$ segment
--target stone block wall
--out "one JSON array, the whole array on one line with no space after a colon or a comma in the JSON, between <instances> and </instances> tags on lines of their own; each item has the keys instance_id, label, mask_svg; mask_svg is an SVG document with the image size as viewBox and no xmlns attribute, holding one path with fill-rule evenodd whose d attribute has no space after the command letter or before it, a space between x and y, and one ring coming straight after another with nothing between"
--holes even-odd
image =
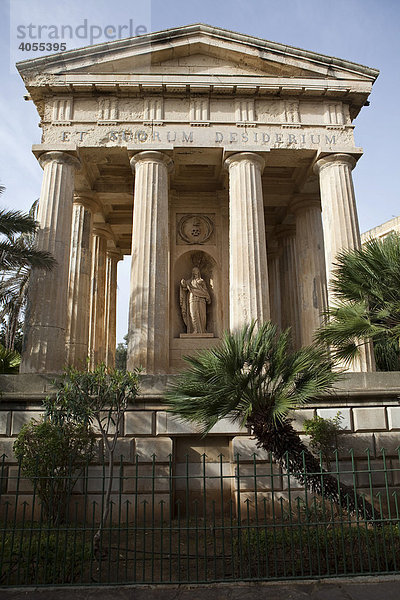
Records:
<instances>
[{"instance_id":1,"label":"stone block wall","mask_svg":"<svg viewBox=\"0 0 400 600\"><path fill-rule=\"evenodd\" d=\"M138 510L143 510L143 502L153 502L159 515L161 502L164 511L168 511L171 503L181 499L182 507L190 494L190 499L207 497L207 502L214 500L217 512L224 509L221 505L221 496L227 507L231 499L236 511L238 499L244 510L247 498L254 502L255 491L261 501L302 495L302 489L293 477L289 477L272 462L265 451L258 449L250 431L226 419L220 421L204 439L192 424L182 422L168 413L161 399L167 378L144 376L141 386L141 397L126 411L116 453L114 492L133 507L138 501ZM317 415L330 418L340 412L343 418L338 467L341 481L369 495L371 490L371 470L379 469L373 476L373 493L381 492L385 498L398 486L400 479L398 448L400 444L400 373L359 373L347 375L336 391L294 412L293 425L307 443L307 437L302 433L304 420ZM32 418L40 417L42 399L53 392L52 377L35 375L4 376L0 377L1 400L0 405L0 455L5 454L2 485L2 502L13 502L17 493L17 465L12 449L16 437L22 426ZM78 481L75 491L76 498L85 493L100 506L103 487L103 449L99 439L98 451L86 481ZM32 485L24 479L18 486L19 503L27 499L32 492ZM386 477L382 469L384 457L387 472ZM337 467L333 461L332 470Z\"/></svg>"}]
</instances>

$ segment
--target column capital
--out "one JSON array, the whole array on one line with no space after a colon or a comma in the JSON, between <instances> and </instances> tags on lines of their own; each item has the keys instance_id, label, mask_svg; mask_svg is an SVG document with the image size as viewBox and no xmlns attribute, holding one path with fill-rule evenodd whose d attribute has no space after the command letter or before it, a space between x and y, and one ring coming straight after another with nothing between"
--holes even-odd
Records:
<instances>
[{"instance_id":1,"label":"column capital","mask_svg":"<svg viewBox=\"0 0 400 600\"><path fill-rule=\"evenodd\" d=\"M101 211L101 205L99 201L93 198L90 194L81 193L74 193L73 204L81 205L90 210L93 214Z\"/></svg>"},{"instance_id":2,"label":"column capital","mask_svg":"<svg viewBox=\"0 0 400 600\"><path fill-rule=\"evenodd\" d=\"M293 224L281 224L283 225L278 225L275 227L274 234L277 240L278 239L286 238L288 237L295 236L296 232L296 226Z\"/></svg>"},{"instance_id":3,"label":"column capital","mask_svg":"<svg viewBox=\"0 0 400 600\"><path fill-rule=\"evenodd\" d=\"M154 162L163 164L167 167L168 173L172 170L174 163L170 156L161 152L157 151L147 150L149 151L143 151L136 154L130 159L130 163L133 173L137 164L143 162Z\"/></svg>"},{"instance_id":4,"label":"column capital","mask_svg":"<svg viewBox=\"0 0 400 600\"><path fill-rule=\"evenodd\" d=\"M108 240L115 241L114 235L109 225L101 223L95 223L93 227L93 235L101 236L107 239Z\"/></svg>"},{"instance_id":5,"label":"column capital","mask_svg":"<svg viewBox=\"0 0 400 600\"><path fill-rule=\"evenodd\" d=\"M41 167L44 168L47 164L51 162L55 162L60 164L64 164L72 166L76 169L80 169L81 164L80 160L76 157L61 151L50 151L44 153L39 156L38 161Z\"/></svg>"},{"instance_id":6,"label":"column capital","mask_svg":"<svg viewBox=\"0 0 400 600\"><path fill-rule=\"evenodd\" d=\"M224 164L225 167L228 171L230 167L236 163L241 162L249 162L259 167L262 174L265 166L265 161L263 157L256 153L250 152L239 152L241 153L236 153L232 155L225 159Z\"/></svg>"},{"instance_id":7,"label":"column capital","mask_svg":"<svg viewBox=\"0 0 400 600\"><path fill-rule=\"evenodd\" d=\"M339 153L337 154L331 154L317 160L313 167L314 173L319 174L321 170L333 164L339 164L349 166L351 170L355 167L357 161L352 155L343 153Z\"/></svg>"},{"instance_id":8,"label":"column capital","mask_svg":"<svg viewBox=\"0 0 400 600\"><path fill-rule=\"evenodd\" d=\"M114 259L118 262L118 261L123 260L123 255L119 249L115 248L108 248L106 252L107 257Z\"/></svg>"},{"instance_id":9,"label":"column capital","mask_svg":"<svg viewBox=\"0 0 400 600\"><path fill-rule=\"evenodd\" d=\"M293 196L292 200L289 205L289 208L292 213L295 214L309 208L319 208L321 211L321 203L319 197L313 194L297 194Z\"/></svg>"}]
</instances>

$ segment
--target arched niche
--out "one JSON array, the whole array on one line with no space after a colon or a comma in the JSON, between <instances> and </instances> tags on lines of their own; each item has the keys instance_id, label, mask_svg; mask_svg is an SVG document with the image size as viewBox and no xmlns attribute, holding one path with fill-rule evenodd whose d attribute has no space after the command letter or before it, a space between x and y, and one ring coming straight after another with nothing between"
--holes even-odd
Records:
<instances>
[{"instance_id":1,"label":"arched niche","mask_svg":"<svg viewBox=\"0 0 400 600\"><path fill-rule=\"evenodd\" d=\"M220 337L221 311L221 307L220 270L214 258L206 252L197 250L186 252L176 259L174 266L172 278L172 284L173 290L172 294L173 304L171 326L172 324L172 338L179 338L181 333L186 333L186 327L181 313L180 302L180 283L182 279L186 280L190 279L193 267L198 267L205 282L211 299L211 303L207 305L207 333L213 333L215 338Z\"/></svg>"}]
</instances>

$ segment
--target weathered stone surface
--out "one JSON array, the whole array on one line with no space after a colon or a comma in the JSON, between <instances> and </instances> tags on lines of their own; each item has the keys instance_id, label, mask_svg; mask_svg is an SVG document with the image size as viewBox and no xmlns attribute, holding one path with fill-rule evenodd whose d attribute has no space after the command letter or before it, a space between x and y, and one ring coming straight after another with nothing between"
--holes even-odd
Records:
<instances>
[{"instance_id":1,"label":"weathered stone surface","mask_svg":"<svg viewBox=\"0 0 400 600\"><path fill-rule=\"evenodd\" d=\"M235 476L232 481L233 489L238 490L240 485L240 490L247 491L252 490L265 491L278 490L282 489L282 476L279 467L272 465L272 477L271 474L271 465L267 463L257 463L256 466L249 464L240 465L239 469L235 465L234 470Z\"/></svg>"},{"instance_id":2,"label":"weathered stone surface","mask_svg":"<svg viewBox=\"0 0 400 600\"><path fill-rule=\"evenodd\" d=\"M232 488L234 476L229 463L213 463L211 462L202 464L198 462L194 463L185 463L177 462L175 471L176 477L175 485L177 490L186 490L188 486L193 490L203 490L204 486L208 490L217 490L221 489L221 482L224 488Z\"/></svg>"},{"instance_id":3,"label":"weathered stone surface","mask_svg":"<svg viewBox=\"0 0 400 600\"><path fill-rule=\"evenodd\" d=\"M255 438L243 436L233 437L232 444L232 451L234 460L238 454L241 461L253 461L256 454L257 460L269 460L269 453L261 448L257 448L257 441Z\"/></svg>"},{"instance_id":4,"label":"weathered stone surface","mask_svg":"<svg viewBox=\"0 0 400 600\"><path fill-rule=\"evenodd\" d=\"M0 435L7 435L9 430L10 422L10 415L11 415L10 411L0 411Z\"/></svg>"},{"instance_id":5,"label":"weathered stone surface","mask_svg":"<svg viewBox=\"0 0 400 600\"><path fill-rule=\"evenodd\" d=\"M373 431L386 429L386 421L385 408L381 407L375 408L370 407L368 408L353 408L354 430L356 431L371 430Z\"/></svg>"},{"instance_id":6,"label":"weathered stone surface","mask_svg":"<svg viewBox=\"0 0 400 600\"><path fill-rule=\"evenodd\" d=\"M230 274L229 278L230 300L230 329L234 330L253 320L263 323L270 318L267 257L266 250L263 200L261 176L264 166L264 159L256 154L243 152L233 155L227 159L226 165L229 170L230 218L230 258Z\"/></svg>"},{"instance_id":7,"label":"weathered stone surface","mask_svg":"<svg viewBox=\"0 0 400 600\"><path fill-rule=\"evenodd\" d=\"M43 413L39 411L13 411L12 416L11 435L17 435L21 429L23 425L27 423L32 419L39 420Z\"/></svg>"},{"instance_id":8,"label":"weathered stone surface","mask_svg":"<svg viewBox=\"0 0 400 600\"><path fill-rule=\"evenodd\" d=\"M388 421L388 425L390 430L396 429L400 429L400 406L396 407L395 407L389 406L391 407L387 407Z\"/></svg>"},{"instance_id":9,"label":"weathered stone surface","mask_svg":"<svg viewBox=\"0 0 400 600\"><path fill-rule=\"evenodd\" d=\"M382 455L382 449L385 449L385 456L398 456L398 449L400 446L400 436L399 432L381 432L374 434L375 438L376 453L377 457Z\"/></svg>"},{"instance_id":10,"label":"weathered stone surface","mask_svg":"<svg viewBox=\"0 0 400 600\"><path fill-rule=\"evenodd\" d=\"M294 411L290 414L290 418L294 420L292 420L292 424L293 428L297 431L303 431L303 425L305 420L312 419L315 415L315 409L299 409Z\"/></svg>"},{"instance_id":11,"label":"weathered stone surface","mask_svg":"<svg viewBox=\"0 0 400 600\"><path fill-rule=\"evenodd\" d=\"M321 409L317 409L317 415L325 419L334 419L339 411L341 419L340 424L341 429L348 431L351 431L351 410L348 408L342 408L338 409L332 408L325 408Z\"/></svg>"},{"instance_id":12,"label":"weathered stone surface","mask_svg":"<svg viewBox=\"0 0 400 600\"><path fill-rule=\"evenodd\" d=\"M335 297L330 285L336 258L341 251L357 248L361 246L358 220L352 176L351 172L356 163L355 158L349 154L339 153L320 158L315 164L314 169L319 176L320 184L326 272L326 278L328 289L328 303L331 307L335 302ZM370 346L361 348L361 356L353 361L348 369L354 371L373 371L375 368L372 350Z\"/></svg>"},{"instance_id":13,"label":"weathered stone surface","mask_svg":"<svg viewBox=\"0 0 400 600\"><path fill-rule=\"evenodd\" d=\"M127 366L128 370L141 366L146 373L169 373L169 343L168 266L169 246L168 211L168 172L172 167L172 159L165 154L158 152L142 152L133 157L131 163L135 173L135 205L133 219L129 330L128 343Z\"/></svg>"},{"instance_id":14,"label":"weathered stone surface","mask_svg":"<svg viewBox=\"0 0 400 600\"><path fill-rule=\"evenodd\" d=\"M135 454L140 462L153 462L153 456L156 463L172 461L173 444L171 438L163 438L153 439L137 438L135 446Z\"/></svg>"},{"instance_id":15,"label":"weathered stone surface","mask_svg":"<svg viewBox=\"0 0 400 600\"><path fill-rule=\"evenodd\" d=\"M8 463L13 462L17 462L14 454L13 447L15 440L15 438L8 439L2 438L0 438L0 457L4 455L6 455L5 462Z\"/></svg>"},{"instance_id":16,"label":"weathered stone surface","mask_svg":"<svg viewBox=\"0 0 400 600\"><path fill-rule=\"evenodd\" d=\"M353 434L351 435L343 434L339 436L339 457L342 459L347 458L351 455L351 451L353 451L353 456L357 458L366 457L368 449L371 457L375 456L375 439L373 433L364 433L362 434Z\"/></svg>"},{"instance_id":17,"label":"weathered stone surface","mask_svg":"<svg viewBox=\"0 0 400 600\"><path fill-rule=\"evenodd\" d=\"M153 425L154 413L151 411L127 411L124 416L124 427L125 435L153 435Z\"/></svg>"},{"instance_id":18,"label":"weathered stone surface","mask_svg":"<svg viewBox=\"0 0 400 600\"><path fill-rule=\"evenodd\" d=\"M33 493L33 485L29 479L23 476L18 477L19 467L15 466L10 466L8 473L8 484L7 489L10 494L17 491L22 494L27 493ZM13 503L16 501L14 499Z\"/></svg>"},{"instance_id":19,"label":"weathered stone surface","mask_svg":"<svg viewBox=\"0 0 400 600\"><path fill-rule=\"evenodd\" d=\"M21 365L21 373L55 372L61 371L65 363L65 349L67 318L68 280L72 215L72 206L75 170L81 166L79 160L65 152L54 151L42 154L39 160L44 170L38 215L39 227L37 238L37 245L39 249L50 253L57 260L56 265L51 271L36 270L31 280L28 293L30 306L25 332L25 339Z\"/></svg>"},{"instance_id":20,"label":"weathered stone surface","mask_svg":"<svg viewBox=\"0 0 400 600\"><path fill-rule=\"evenodd\" d=\"M125 493L138 491L141 492L149 492L153 490L157 492L163 491L165 492L170 490L172 483L171 483L169 466L156 464L154 465L145 465L139 464L136 470L136 466L126 467L124 471L124 477L123 490Z\"/></svg>"},{"instance_id":21,"label":"weathered stone surface","mask_svg":"<svg viewBox=\"0 0 400 600\"><path fill-rule=\"evenodd\" d=\"M199 428L196 428L193 424L186 421L182 421L173 415L163 411L158 411L156 414L156 435L160 435L183 434L199 434Z\"/></svg>"},{"instance_id":22,"label":"weathered stone surface","mask_svg":"<svg viewBox=\"0 0 400 600\"><path fill-rule=\"evenodd\" d=\"M131 439L126 439L122 438L117 440L114 456L114 463L119 464L122 456L122 463L131 463L133 459L134 451L134 441ZM103 451L101 454L104 458L105 463L107 463L108 459L107 453Z\"/></svg>"}]
</instances>

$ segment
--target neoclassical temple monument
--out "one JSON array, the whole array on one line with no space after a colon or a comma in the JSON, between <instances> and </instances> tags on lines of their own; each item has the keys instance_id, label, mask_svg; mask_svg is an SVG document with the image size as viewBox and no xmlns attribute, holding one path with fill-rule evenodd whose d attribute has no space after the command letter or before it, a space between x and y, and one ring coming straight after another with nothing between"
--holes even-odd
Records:
<instances>
[{"instance_id":1,"label":"neoclassical temple monument","mask_svg":"<svg viewBox=\"0 0 400 600\"><path fill-rule=\"evenodd\" d=\"M32 149L44 171L40 203L40 246L54 255L59 265L50 273L37 273L31 286L22 373L60 372L65 364L82 365L89 355L92 366L101 360L113 365L115 350L117 263L125 255L132 255L129 326L128 369L141 365L148 374L173 373L183 365L181 356L216 343L224 330L237 328L252 319L271 320L283 328L291 326L296 346L309 344L330 299L329 282L335 257L340 250L359 246L360 238L351 172L362 154L353 138L354 120L366 102L379 71L354 63L204 25L193 25L134 38L116 41L21 62L17 66L41 119L42 141ZM373 370L371 358L365 355L354 367L355 372Z\"/></svg>"}]
</instances>

